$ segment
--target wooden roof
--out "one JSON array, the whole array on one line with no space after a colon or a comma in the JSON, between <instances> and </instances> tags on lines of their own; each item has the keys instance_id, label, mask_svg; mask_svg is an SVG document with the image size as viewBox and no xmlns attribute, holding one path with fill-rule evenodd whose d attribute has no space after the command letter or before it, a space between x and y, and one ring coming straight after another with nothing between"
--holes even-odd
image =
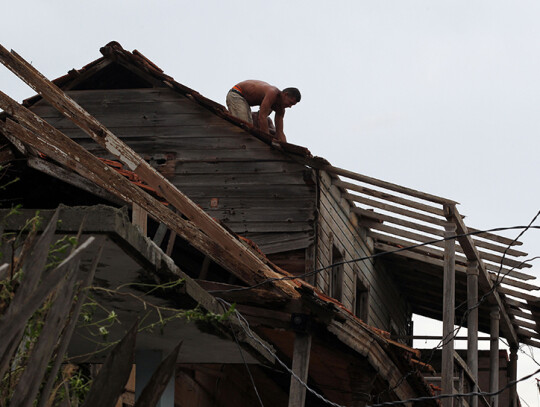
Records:
<instances>
[{"instance_id":1,"label":"wooden roof","mask_svg":"<svg viewBox=\"0 0 540 407\"><path fill-rule=\"evenodd\" d=\"M540 347L540 330L537 324L539 298L536 292L540 287L530 282L536 278L526 270L532 266L525 260L526 253L518 249L521 242L489 232L484 232L465 225L464 219L457 209L457 202L327 165L322 168L332 175L332 184L348 203L350 212L356 215L360 226L367 228L379 261L384 262L403 287L414 313L442 320L442 286L445 228L456 227L456 304L462 304L456 311L456 324L460 322L466 308L466 276L468 264L478 264L479 273L479 296L482 300L479 316L479 326L482 331L489 332L489 312L491 307L498 306L501 312L501 330L510 343L524 343Z\"/></svg>"},{"instance_id":2,"label":"wooden roof","mask_svg":"<svg viewBox=\"0 0 540 407\"><path fill-rule=\"evenodd\" d=\"M36 115L0 91L0 107L8 114L0 122L0 133L7 137L18 150L29 157L37 158L43 153L60 165L80 175L125 202L146 212L245 283L255 287L263 282L268 294L290 301L293 307L301 300L319 308L325 319L330 314L331 332L343 343L362 356L368 357L369 361L376 370L380 370L381 377L392 387L392 392L402 400L420 394L430 394L429 388L420 388L424 383L422 378L410 376L404 382L402 378L405 367L397 365L391 356L398 353L400 361L410 358L414 350L388 340L378 331L368 327L341 307L337 307L313 291L313 287L290 278L290 275L244 244L238 237L224 228L184 195L124 143L14 52L10 52L0 46L0 60L45 98L63 114L71 119L97 142L117 157L126 167L163 196L178 212L171 210L117 172L112 170L103 162ZM287 152L313 160L307 149L288 145ZM369 343L369 349L364 348L363 343ZM270 135L263 135L272 143ZM226 114L225 118L235 121ZM282 146L274 146L284 151Z\"/></svg>"},{"instance_id":3,"label":"wooden roof","mask_svg":"<svg viewBox=\"0 0 540 407\"><path fill-rule=\"evenodd\" d=\"M332 183L346 201L361 227L366 227L377 253L396 252L379 256L379 261L385 262L397 280L407 287L408 298L415 313L439 319L442 314L442 285L444 233L445 225L455 225L457 237L456 276L457 294L456 305L466 300L464 292L467 265L476 261L479 267L480 297L493 290L493 294L486 297L480 313L480 329L489 330L488 307L497 306L501 309L501 328L504 336L513 344L520 342L540 347L540 331L536 322L539 318L538 304L539 298L534 292L539 288L529 281L536 278L525 271L531 266L522 260L527 254L515 248L522 243L491 233L480 233L476 229L466 226L455 201L390 183L335 167L323 158L312 156L308 149L288 143L282 143L229 114L223 106L201 95L197 92L175 81L138 51L128 52L114 41L99 50L104 56L79 70L74 70L53 82L65 89L71 89L85 81L112 61L147 79L149 83L157 82L181 93L220 117L242 128L279 151L310 167L328 172L332 178ZM42 96L37 96L24 102L26 106L31 105ZM91 125L100 132L108 134L95 123ZM100 137L96 135L95 140L99 142ZM418 246L406 250L410 246Z\"/></svg>"}]
</instances>

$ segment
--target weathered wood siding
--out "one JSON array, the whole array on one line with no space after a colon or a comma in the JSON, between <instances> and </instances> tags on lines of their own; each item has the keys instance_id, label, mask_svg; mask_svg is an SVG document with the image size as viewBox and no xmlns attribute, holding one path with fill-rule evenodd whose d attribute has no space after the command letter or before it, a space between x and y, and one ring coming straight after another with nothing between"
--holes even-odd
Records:
<instances>
[{"instance_id":1,"label":"weathered wood siding","mask_svg":"<svg viewBox=\"0 0 540 407\"><path fill-rule=\"evenodd\" d=\"M235 232L250 238L258 244L265 253L275 253L306 248L314 241L314 221L316 206L316 194L310 171L236 126L217 116L186 97L167 88L139 89L67 91L69 95L149 162L159 168L182 191L214 217L223 221ZM114 158L94 142L68 119L64 118L43 100L33 106L32 110L99 157Z\"/></svg>"},{"instance_id":2,"label":"weathered wood siding","mask_svg":"<svg viewBox=\"0 0 540 407\"><path fill-rule=\"evenodd\" d=\"M317 251L316 264L317 269L329 266L332 261L333 246L343 255L345 261L366 257L372 255L373 251L369 246L365 234L361 235L358 228L353 225L356 215L349 212L350 205L346 200L342 199L339 191L335 186L331 186L329 174L320 171L320 195ZM397 328L399 333L404 335L407 322L408 310L407 303L389 274L379 262L371 260L348 263L344 265L343 269L341 302L350 310L354 310L356 289L356 275L368 286L369 294L368 304L369 308L368 323L376 327L390 331L393 323ZM328 269L318 275L317 285L323 291L330 294L330 284L331 270Z\"/></svg>"}]
</instances>

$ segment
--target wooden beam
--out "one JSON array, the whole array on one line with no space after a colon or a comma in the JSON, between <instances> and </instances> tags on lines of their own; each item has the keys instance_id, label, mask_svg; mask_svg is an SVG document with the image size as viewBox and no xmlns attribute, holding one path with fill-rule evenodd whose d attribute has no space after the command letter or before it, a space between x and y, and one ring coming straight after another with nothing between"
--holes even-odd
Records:
<instances>
[{"instance_id":1,"label":"wooden beam","mask_svg":"<svg viewBox=\"0 0 540 407\"><path fill-rule=\"evenodd\" d=\"M241 253L228 251L192 224L173 212L158 201L137 187L76 143L1 92L0 93L0 107L9 112L20 121L33 130L33 132L7 118L5 125L0 122L0 127L25 143L30 145L54 159L127 202L131 203L135 202L142 207L155 218L164 223L171 229L199 250L212 256L215 261L233 273L237 273L237 277L250 284L255 284L267 278L262 275L254 272L266 268L262 261L255 269L250 269L241 261ZM267 274L278 277L277 273ZM249 250L243 246L243 251ZM296 292L291 287L289 291Z\"/></svg>"},{"instance_id":2,"label":"wooden beam","mask_svg":"<svg viewBox=\"0 0 540 407\"><path fill-rule=\"evenodd\" d=\"M485 239L491 240L508 246L522 245L522 242L512 239L497 235L493 233L487 232L481 232L480 230L470 227L468 228L469 232L475 233L476 236L481 237Z\"/></svg>"},{"instance_id":3,"label":"wooden beam","mask_svg":"<svg viewBox=\"0 0 540 407\"><path fill-rule=\"evenodd\" d=\"M381 209L385 211L391 212L411 218L423 221L423 222L430 223L435 225L442 226L447 222L445 219L438 218L433 216L410 210L406 209L393 205L382 202L359 196L355 200L355 201L372 207Z\"/></svg>"},{"instance_id":4,"label":"wooden beam","mask_svg":"<svg viewBox=\"0 0 540 407\"><path fill-rule=\"evenodd\" d=\"M145 236L147 236L147 221L148 215L146 211L140 206L136 203L133 203L132 208L132 223L140 229L141 233Z\"/></svg>"},{"instance_id":5,"label":"wooden beam","mask_svg":"<svg viewBox=\"0 0 540 407\"><path fill-rule=\"evenodd\" d=\"M387 224L374 221L367 221L360 221L360 225L373 230L377 230L381 231L408 239L423 243L432 242L430 241L436 240L429 236L394 227ZM535 279L534 276L510 269L504 267L500 270L501 273L511 277L518 278L522 280L528 280ZM440 241L438 242L430 243L431 246L444 247L444 242ZM462 248L458 244L457 249L460 253L464 253ZM531 285L529 288L521 287L519 288L530 289L536 289L536 287ZM473 241L478 247L478 241L473 239ZM499 267L491 265L491 266L499 271ZM408 243L413 245L414 243ZM372 231L369 232L371 235Z\"/></svg>"},{"instance_id":6,"label":"wooden beam","mask_svg":"<svg viewBox=\"0 0 540 407\"><path fill-rule=\"evenodd\" d=\"M453 334L455 319L455 239L450 238L455 236L455 225L451 224L447 224L445 228L445 238L448 238L445 242L444 258L443 295L443 340L441 372L441 385L444 394L453 394L454 390L453 380L454 368L454 345ZM442 400L443 407L453 407L453 398L447 398Z\"/></svg>"},{"instance_id":7,"label":"wooden beam","mask_svg":"<svg viewBox=\"0 0 540 407\"><path fill-rule=\"evenodd\" d=\"M472 391L474 392L478 391L478 308L476 305L478 302L478 277L479 273L478 268L478 264L476 261L470 262L467 268L467 305L469 312L467 319L468 336L467 347L467 356L468 366L470 369L470 376L473 381L473 386ZM478 407L478 397L473 396L472 399L471 407Z\"/></svg>"},{"instance_id":8,"label":"wooden beam","mask_svg":"<svg viewBox=\"0 0 540 407\"><path fill-rule=\"evenodd\" d=\"M428 201L441 204L457 204L457 202L444 198L429 194L409 188L370 177L350 171L329 165L327 165L320 168L330 173L339 175L369 184L384 188L407 195Z\"/></svg>"},{"instance_id":9,"label":"wooden beam","mask_svg":"<svg viewBox=\"0 0 540 407\"><path fill-rule=\"evenodd\" d=\"M471 236L468 235L468 230L464 223L462 218L455 206L448 206L447 219L451 222L455 223L457 228L456 233L459 235L458 240L466 255L470 261L477 261L479 266L479 284L485 292L491 290L493 287L484 263L473 242ZM487 300L489 304L497 306L500 310L501 314L502 329L506 338L509 342L510 346L519 346L519 341L511 321L507 313L506 308L497 291L493 291L492 295L487 296Z\"/></svg>"},{"instance_id":10,"label":"wooden beam","mask_svg":"<svg viewBox=\"0 0 540 407\"><path fill-rule=\"evenodd\" d=\"M424 225L388 215L382 214L357 207L352 207L351 211L366 218L371 219L382 222L386 221L393 224L417 230L437 236L443 237L443 230Z\"/></svg>"},{"instance_id":11,"label":"wooden beam","mask_svg":"<svg viewBox=\"0 0 540 407\"><path fill-rule=\"evenodd\" d=\"M494 306L490 314L491 327L490 330L490 369L489 392L494 393L499 390L499 325L500 315L499 308ZM498 407L498 395L494 395L490 397L490 405L493 407Z\"/></svg>"},{"instance_id":12,"label":"wooden beam","mask_svg":"<svg viewBox=\"0 0 540 407\"><path fill-rule=\"evenodd\" d=\"M297 332L295 336L294 345L292 367L293 372L303 383L307 383L309 368L309 364L312 338L310 334ZM306 388L296 377L291 376L288 407L305 407Z\"/></svg>"},{"instance_id":13,"label":"wooden beam","mask_svg":"<svg viewBox=\"0 0 540 407\"><path fill-rule=\"evenodd\" d=\"M241 242L195 204L130 148L113 134L104 126L18 55L14 52L9 52L0 45L0 61L14 73L40 94L63 114L74 122L93 139L121 161L128 169L133 171L144 181L156 190L200 229L207 236L206 240L219 248L220 256L214 251L211 255L222 259L213 259L224 266L222 257L228 257L226 268L244 281L262 280L281 277ZM298 296L293 286L285 282L277 281L273 283L281 291L294 298ZM14 108L13 101L8 104L8 112L12 112ZM231 262L235 262L237 266L231 268Z\"/></svg>"},{"instance_id":14,"label":"wooden beam","mask_svg":"<svg viewBox=\"0 0 540 407\"><path fill-rule=\"evenodd\" d=\"M380 199L384 199L389 201L437 215L444 216L443 209L428 205L415 201L393 195L386 192L378 191L358 185L343 181L339 179L332 180L332 184L336 186L375 197ZM354 201L359 197L356 194L344 193L342 197Z\"/></svg>"}]
</instances>

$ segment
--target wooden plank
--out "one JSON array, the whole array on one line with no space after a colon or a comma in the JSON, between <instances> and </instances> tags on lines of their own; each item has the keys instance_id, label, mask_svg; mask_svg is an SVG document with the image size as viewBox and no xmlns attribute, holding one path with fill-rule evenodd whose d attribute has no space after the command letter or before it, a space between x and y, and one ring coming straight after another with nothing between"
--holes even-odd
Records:
<instances>
[{"instance_id":1,"label":"wooden plank","mask_svg":"<svg viewBox=\"0 0 540 407\"><path fill-rule=\"evenodd\" d=\"M428 223L440 226L444 226L447 222L446 220L438 218L432 216L409 210L393 205L388 204L374 200L358 196L355 201L372 207L381 209L385 211L390 212L401 215Z\"/></svg>"},{"instance_id":2,"label":"wooden plank","mask_svg":"<svg viewBox=\"0 0 540 407\"><path fill-rule=\"evenodd\" d=\"M181 341L161 363L153 374L148 383L144 388L141 393L135 404L135 407L139 407L156 406L170 381L174 376L177 358L183 342Z\"/></svg>"},{"instance_id":3,"label":"wooden plank","mask_svg":"<svg viewBox=\"0 0 540 407\"><path fill-rule=\"evenodd\" d=\"M518 241L514 241L514 239L505 238L505 237L497 235L493 233L487 232L481 232L480 230L470 227L469 226L468 231L472 233L475 233L475 236L481 237L485 239L494 241L505 245L510 246L522 245L522 242Z\"/></svg>"},{"instance_id":4,"label":"wooden plank","mask_svg":"<svg viewBox=\"0 0 540 407\"><path fill-rule=\"evenodd\" d=\"M295 336L292 366L292 370L295 375L291 377L288 407L302 407L305 405L306 389L304 383L307 383L309 368L309 364L312 338L310 334L301 333L297 332ZM299 380L303 382L302 384Z\"/></svg>"},{"instance_id":5,"label":"wooden plank","mask_svg":"<svg viewBox=\"0 0 540 407\"><path fill-rule=\"evenodd\" d=\"M405 240L371 231L369 232L369 236L381 243L388 243L405 247L413 246L418 243ZM506 284L528 290L538 290L540 287L511 279L507 276L520 277L524 274L522 273L510 271L503 280L504 284ZM442 251L429 248L428 246L411 249L411 250L419 253L438 258L442 258ZM460 272L463 271L463 265L467 264L467 259L462 256L456 256L456 260L462 265L458 264L455 266L458 267ZM497 281L501 278L497 273L489 272L490 281ZM433 245L439 246L437 247L443 246L444 242L438 242ZM426 241L431 241L428 239L422 239ZM458 251L462 252L464 251L460 250ZM400 247L395 247L395 249Z\"/></svg>"},{"instance_id":6,"label":"wooden plank","mask_svg":"<svg viewBox=\"0 0 540 407\"><path fill-rule=\"evenodd\" d=\"M186 195L195 198L226 198L230 197L265 198L280 200L281 199L289 199L294 197L303 198L308 198L312 196L311 191L306 188L300 188L292 186L282 185L254 185L250 188L246 188L236 185L216 185L206 189L204 186L186 186L182 187L182 192Z\"/></svg>"},{"instance_id":7,"label":"wooden plank","mask_svg":"<svg viewBox=\"0 0 540 407\"><path fill-rule=\"evenodd\" d=\"M183 194L174 187L169 181L156 171L145 161L100 123L69 98L59 89L44 77L34 68L15 53L9 53L4 47L0 46L0 59L3 64L27 83L64 114L69 117L75 122L96 141L118 157L128 169L133 171L143 180L160 193L177 209L198 226L205 236L205 240L208 244L212 244L217 250L206 250L216 260L221 257L217 262L224 265L232 272L243 275L242 279L265 279L280 276L265 264L252 252L230 234ZM299 295L290 284L280 281L276 281L273 286L295 299ZM8 97L4 97L3 108L7 106L10 112L20 112L24 110ZM237 267L230 267L233 263L223 264L224 257L237 264ZM223 257L217 256L218 251Z\"/></svg>"},{"instance_id":8,"label":"wooden plank","mask_svg":"<svg viewBox=\"0 0 540 407\"><path fill-rule=\"evenodd\" d=\"M314 187L306 184L304 176L304 171L281 173L268 173L262 174L246 172L231 174L213 174L211 173L202 175L200 174L178 174L175 170L174 184L184 187L191 186L205 186L234 185L248 186L263 185L276 185L293 186L296 188L302 188L311 191L314 196Z\"/></svg>"},{"instance_id":9,"label":"wooden plank","mask_svg":"<svg viewBox=\"0 0 540 407\"><path fill-rule=\"evenodd\" d=\"M147 213L142 207L135 203L133 203L132 208L132 223L140 229L140 232L144 235L142 236L147 236L147 221L148 215Z\"/></svg>"},{"instance_id":10,"label":"wooden plank","mask_svg":"<svg viewBox=\"0 0 540 407\"><path fill-rule=\"evenodd\" d=\"M237 174L241 173L264 174L270 173L279 176L291 172L304 171L304 167L292 162L284 161L263 161L251 160L253 161L231 162L227 162L219 163L198 161L200 162L183 163L176 166L175 172L180 175L183 174L193 175L202 174Z\"/></svg>"},{"instance_id":11,"label":"wooden plank","mask_svg":"<svg viewBox=\"0 0 540 407\"><path fill-rule=\"evenodd\" d=\"M443 393L450 394L454 392L453 378L454 370L454 345L453 334L455 319L455 239L448 239L455 235L456 228L454 225L450 225L445 228L445 239L444 262L443 267L444 271L443 276L443 335L444 341L442 350L441 373L441 385ZM443 407L453 407L453 399L442 399Z\"/></svg>"},{"instance_id":12,"label":"wooden plank","mask_svg":"<svg viewBox=\"0 0 540 407\"><path fill-rule=\"evenodd\" d=\"M515 290L505 287L501 286L497 286L497 291L506 295L508 295L521 299L528 301L536 301L538 300L538 296L532 295Z\"/></svg>"},{"instance_id":13,"label":"wooden plank","mask_svg":"<svg viewBox=\"0 0 540 407\"><path fill-rule=\"evenodd\" d=\"M82 406L83 407L101 406L104 407L113 407L123 392L127 381L131 372L134 361L134 356L135 344L138 326L137 320L120 342L115 346L109 354L105 362L94 380Z\"/></svg>"},{"instance_id":14,"label":"wooden plank","mask_svg":"<svg viewBox=\"0 0 540 407\"><path fill-rule=\"evenodd\" d=\"M33 406L43 378L46 374L49 363L57 344L59 334L63 331L71 310L71 306L75 292L75 285L77 281L77 273L80 262L75 262L67 271L64 280L58 285L54 294L54 300L45 318L43 327L38 339L29 353L26 367L23 371L16 386L9 404L24 407L28 407ZM62 358L63 354L58 357Z\"/></svg>"},{"instance_id":15,"label":"wooden plank","mask_svg":"<svg viewBox=\"0 0 540 407\"><path fill-rule=\"evenodd\" d=\"M433 258L429 256L422 254L409 251L402 251L398 253L401 256L409 258L427 263L441 267L443 266L443 262L441 259ZM384 252L394 252L399 248L382 243L377 242L374 245L375 248ZM457 265L458 270L466 272L466 267Z\"/></svg>"},{"instance_id":16,"label":"wooden plank","mask_svg":"<svg viewBox=\"0 0 540 407\"><path fill-rule=\"evenodd\" d=\"M121 115L127 112L134 113L160 112L166 115L187 113L192 114L196 113L209 114L208 110L191 101L184 96L166 88L141 88L136 89L74 90L63 91L64 93L86 109L92 114L99 115L108 113ZM51 104L42 102L32 105L30 109L41 117L46 118L58 117L58 112Z\"/></svg>"},{"instance_id":17,"label":"wooden plank","mask_svg":"<svg viewBox=\"0 0 540 407\"><path fill-rule=\"evenodd\" d=\"M47 380L41 391L41 395L38 407L45 407L49 399L49 396L53 388L59 370L64 360L65 351L66 352L77 324L80 312L86 300L87 293L85 289L92 284L97 267L101 258L106 237L100 237L97 242L98 249L89 270L86 273L86 277L81 281L71 316L67 326L61 336L54 363L50 369Z\"/></svg>"},{"instance_id":18,"label":"wooden plank","mask_svg":"<svg viewBox=\"0 0 540 407\"><path fill-rule=\"evenodd\" d=\"M375 229L383 231L422 242L425 242L433 240L424 235L419 234L409 231L398 228L394 228L388 225L382 223L374 222L363 222L363 226L368 228ZM473 239L473 241L476 246L486 248L495 251L504 252L508 248L507 255L517 256L521 256L526 255L526 253L511 249L507 247L495 245L489 243L478 239ZM443 242L433 243L433 245L441 246L442 248ZM460 247L458 251L463 251Z\"/></svg>"},{"instance_id":19,"label":"wooden plank","mask_svg":"<svg viewBox=\"0 0 540 407\"><path fill-rule=\"evenodd\" d=\"M343 181L339 179L332 180L332 184L345 189L354 191L378 198L386 200L416 209L437 215L444 216L443 208L439 208L408 199L400 197L381 191L375 190L351 183ZM359 197L358 195L344 192L343 197L356 202Z\"/></svg>"},{"instance_id":20,"label":"wooden plank","mask_svg":"<svg viewBox=\"0 0 540 407\"><path fill-rule=\"evenodd\" d=\"M483 290L489 291L493 288L487 271L479 253L478 252L471 237L467 236L468 230L464 223L462 218L455 206L449 206L448 209L447 219L456 224L457 228L458 241L466 254L467 258L471 261L477 261L479 265L479 283ZM498 293L494 290L493 294L487 297L488 303L496 307L500 310L501 318L501 328L510 344L510 346L519 346L519 341L505 307Z\"/></svg>"},{"instance_id":21,"label":"wooden plank","mask_svg":"<svg viewBox=\"0 0 540 407\"><path fill-rule=\"evenodd\" d=\"M387 215L371 211L356 207L355 207L351 209L351 211L360 215L367 218L372 219L383 222L385 221L391 223L409 228L419 230L436 236L443 237L443 230L434 228L413 222Z\"/></svg>"},{"instance_id":22,"label":"wooden plank","mask_svg":"<svg viewBox=\"0 0 540 407\"><path fill-rule=\"evenodd\" d=\"M403 237L423 243L432 242L434 239L422 234L420 234L387 225L383 223L373 222L361 222L364 226L373 229L378 230L399 236ZM526 279L531 279L532 276L517 272L514 277L518 278L522 278L526 275ZM444 242L441 241L437 242L430 243L430 245L440 247L444 247ZM464 253L463 249L459 245L457 248L458 252ZM477 241L473 239L473 243L477 244ZM484 259L485 252L481 252ZM505 268L505 270L511 273L510 270Z\"/></svg>"},{"instance_id":23,"label":"wooden plank","mask_svg":"<svg viewBox=\"0 0 540 407\"><path fill-rule=\"evenodd\" d=\"M330 173L339 175L362 182L380 187L428 201L441 204L457 204L457 202L444 198L429 194L409 188L370 177L350 171L329 165L325 165L322 169Z\"/></svg>"},{"instance_id":24,"label":"wooden plank","mask_svg":"<svg viewBox=\"0 0 540 407\"><path fill-rule=\"evenodd\" d=\"M196 137L202 138L209 137L224 137L232 138L240 136L245 136L245 132L237 127L230 128L222 124L216 124L203 126L197 125L182 124L174 126L169 126L159 125L140 127L109 127L109 130L119 137L132 140L150 137L157 137L165 139L171 138ZM88 135L78 128L63 128L63 132L71 138L80 140L82 142L89 140ZM281 156L282 162L285 158Z\"/></svg>"},{"instance_id":25,"label":"wooden plank","mask_svg":"<svg viewBox=\"0 0 540 407\"><path fill-rule=\"evenodd\" d=\"M526 338L522 338L522 343L533 346L537 348L540 348L540 341L539 341L532 339Z\"/></svg>"},{"instance_id":26,"label":"wooden plank","mask_svg":"<svg viewBox=\"0 0 540 407\"><path fill-rule=\"evenodd\" d=\"M228 258L237 265L229 265L234 272L244 269L248 278L254 283L257 278L255 274L247 270L245 266L238 264L238 260L230 251L224 250L214 241L210 239L192 224L165 207L156 200L132 184L126 179L103 163L74 142L66 138L63 134L36 118L29 112L0 92L0 102L8 106L20 120L24 121L30 126L36 126L37 133L30 134L18 125L8 119L5 125L7 130L16 133L17 137L76 171L112 193L129 202L136 202L155 217L203 252L211 254L215 261L227 268ZM70 152L69 156L64 152Z\"/></svg>"},{"instance_id":27,"label":"wooden plank","mask_svg":"<svg viewBox=\"0 0 540 407\"><path fill-rule=\"evenodd\" d=\"M342 199L338 189L330 185L330 178L322 176L320 191L320 225L322 230L321 237L330 233L335 235L335 239L343 243L348 258L356 258L365 257L373 252L366 245L364 239L359 233L359 229L355 228L353 222L350 217L355 214L347 214L347 209L344 205L348 206L347 202ZM359 272L368 279L370 287L370 319L375 325L388 330L387 323L390 318L402 325L406 317L405 312L406 307L395 306L396 299L401 298L389 275L383 269L374 271L373 260L353 264L347 264L345 270L345 275L349 277L350 285L347 289L352 290L353 284L351 278L354 273L357 266ZM349 297L347 306L353 307ZM394 306L390 308L386 305L394 303ZM323 277L328 273L320 273ZM320 265L325 267L328 262ZM335 194L329 190L334 189Z\"/></svg>"}]
</instances>

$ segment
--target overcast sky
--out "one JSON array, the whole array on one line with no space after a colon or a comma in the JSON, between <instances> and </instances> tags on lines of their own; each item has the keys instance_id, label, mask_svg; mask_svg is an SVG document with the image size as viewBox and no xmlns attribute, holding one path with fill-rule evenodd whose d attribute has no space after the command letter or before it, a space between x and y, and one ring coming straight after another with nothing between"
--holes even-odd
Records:
<instances>
[{"instance_id":1,"label":"overcast sky","mask_svg":"<svg viewBox=\"0 0 540 407\"><path fill-rule=\"evenodd\" d=\"M30 0L5 2L0 30L0 44L16 51L52 80L101 56L98 49L114 39L130 52L136 48L177 81L224 105L227 89L243 79L262 79L282 88L296 85L302 92L302 102L286 112L285 131L289 142L307 147L315 155L326 157L333 165L458 201L460 213L467 215L466 224L480 229L527 224L540 208L539 164L540 130L540 1L435 1L291 1L124 1ZM0 65L0 89L18 101L32 95L32 91ZM519 387L524 405L540 407L534 379ZM540 255L540 231L530 231L521 239L530 255ZM526 356L519 354L520 377L539 368ZM538 276L538 264L531 270Z\"/></svg>"}]
</instances>

